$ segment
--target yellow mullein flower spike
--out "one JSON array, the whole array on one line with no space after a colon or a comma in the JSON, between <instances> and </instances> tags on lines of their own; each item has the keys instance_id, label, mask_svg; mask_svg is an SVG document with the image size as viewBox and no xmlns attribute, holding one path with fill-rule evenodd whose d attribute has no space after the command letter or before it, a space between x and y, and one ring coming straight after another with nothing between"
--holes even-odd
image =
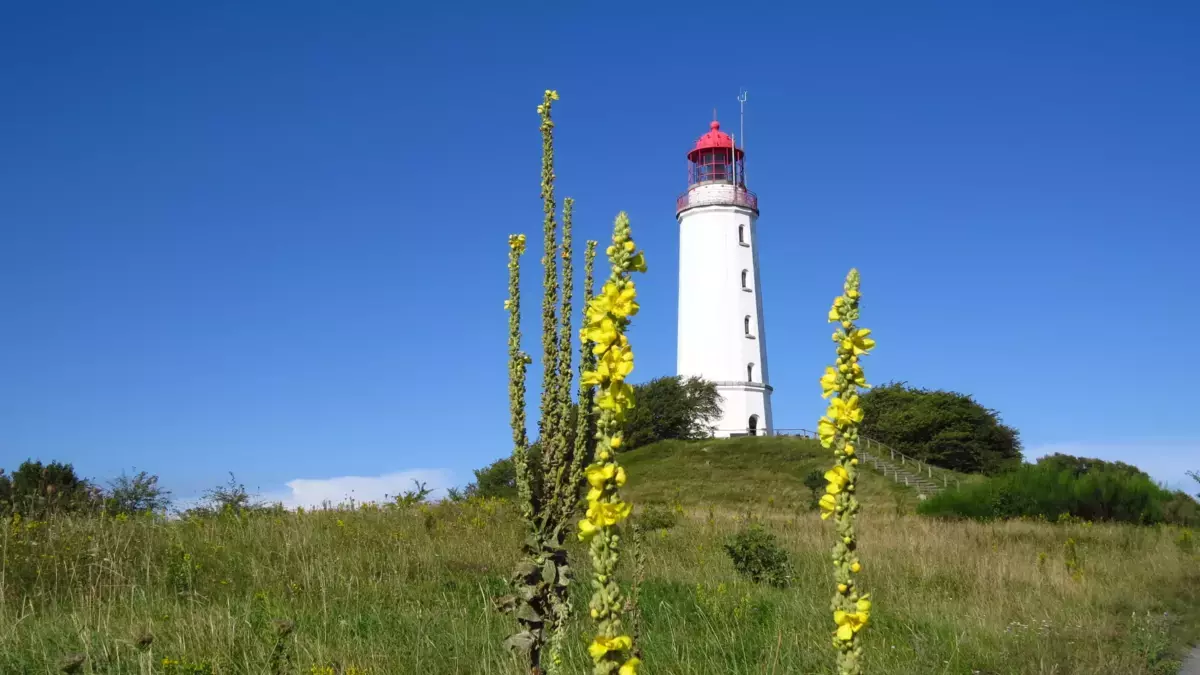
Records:
<instances>
[{"instance_id":1,"label":"yellow mullein flower spike","mask_svg":"<svg viewBox=\"0 0 1200 675\"><path fill-rule=\"evenodd\" d=\"M579 525L581 539L588 540L592 563L594 592L588 609L596 624L596 635L588 650L594 664L593 675L636 675L641 661L634 654L632 638L624 634L621 617L625 605L620 587L614 579L619 559L619 525L631 515L632 505L620 499L619 490L627 481L626 470L617 463L614 451L622 446L621 430L627 411L635 405L633 389L625 380L634 369L634 354L625 334L631 319L638 311L636 287L630 277L633 272L646 270L644 256L631 238L628 217L621 212L614 225L612 243L607 249L612 272L599 291L589 302L585 312L586 323L580 337L593 343L596 365L583 376L598 387L591 412L596 424L595 463L586 468L585 475L590 487L586 517Z\"/></svg>"},{"instance_id":2,"label":"yellow mullein flower spike","mask_svg":"<svg viewBox=\"0 0 1200 675\"><path fill-rule=\"evenodd\" d=\"M857 461L855 446L864 414L858 394L859 389L868 387L858 358L869 353L875 346L870 330L854 325L859 317L859 273L853 269L846 277L843 294L835 298L828 315L829 321L840 325L832 337L837 347L837 357L834 365L826 368L821 380L822 396L831 400L825 414L818 422L818 437L823 446L834 451L835 465L823 475L827 481L826 492L819 500L821 519L835 521L837 534L833 550L836 591L832 606L835 629L833 642L837 650L837 675L862 675L862 650L856 634L868 623L871 604L851 575L863 569L857 557L858 544L854 524L859 505L856 497Z\"/></svg>"}]
</instances>

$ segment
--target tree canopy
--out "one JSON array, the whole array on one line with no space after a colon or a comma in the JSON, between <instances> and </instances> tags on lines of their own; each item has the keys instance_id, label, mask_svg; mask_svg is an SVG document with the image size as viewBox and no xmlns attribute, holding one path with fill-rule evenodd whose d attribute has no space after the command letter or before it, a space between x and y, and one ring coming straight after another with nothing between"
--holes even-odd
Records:
<instances>
[{"instance_id":1,"label":"tree canopy","mask_svg":"<svg viewBox=\"0 0 1200 675\"><path fill-rule=\"evenodd\" d=\"M624 447L631 449L658 441L674 439L693 440L710 436L712 423L721 415L721 397L713 383L695 377L667 376L654 379L634 386L636 406L627 413L624 434Z\"/></svg>"},{"instance_id":2,"label":"tree canopy","mask_svg":"<svg viewBox=\"0 0 1200 675\"><path fill-rule=\"evenodd\" d=\"M34 517L41 517L49 513L87 510L97 507L100 502L100 490L90 482L79 477L71 464L54 461L46 464L40 461L26 460L10 476L0 469L0 509L5 513L15 512Z\"/></svg>"},{"instance_id":3,"label":"tree canopy","mask_svg":"<svg viewBox=\"0 0 1200 675\"><path fill-rule=\"evenodd\" d=\"M995 474L1019 465L1021 457L1021 444L1017 430L1002 423L997 411L984 407L969 395L956 392L912 388L903 383L890 383L870 390L860 398L864 413L862 428L863 436L879 441L915 458L949 469L973 473Z\"/></svg>"}]
</instances>

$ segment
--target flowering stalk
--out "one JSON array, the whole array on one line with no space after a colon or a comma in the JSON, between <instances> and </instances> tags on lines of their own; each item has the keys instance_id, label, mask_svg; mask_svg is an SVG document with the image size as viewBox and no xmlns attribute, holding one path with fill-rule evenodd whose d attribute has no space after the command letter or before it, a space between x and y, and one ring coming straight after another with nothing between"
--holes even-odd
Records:
<instances>
[{"instance_id":1,"label":"flowering stalk","mask_svg":"<svg viewBox=\"0 0 1200 675\"><path fill-rule=\"evenodd\" d=\"M556 203L554 193L554 150L553 135L554 123L551 116L552 103L559 98L556 91L546 90L543 102L538 108L543 148L541 179L541 193L544 215L543 223L544 245L542 261L544 268L542 313L543 383L541 398L542 415L539 421L539 438L543 459L554 454L556 449L548 446L557 440L558 422L558 348L557 315L558 289Z\"/></svg>"},{"instance_id":2,"label":"flowering stalk","mask_svg":"<svg viewBox=\"0 0 1200 675\"><path fill-rule=\"evenodd\" d=\"M532 522L533 506L533 496L530 488L525 406L526 392L526 371L531 358L521 350L520 309L520 257L525 251L526 238L524 234L509 235L509 255L508 262L509 284L509 296L504 305L509 314L509 334L508 345L509 367L509 396L512 436L514 447L513 458L519 494L518 499L523 518L528 523Z\"/></svg>"},{"instance_id":3,"label":"flowering stalk","mask_svg":"<svg viewBox=\"0 0 1200 675\"><path fill-rule=\"evenodd\" d=\"M544 544L553 559L564 561L559 571L562 583L550 585L549 606L551 611L548 642L550 656L547 673L557 675L563 666L562 656L570 610L568 597L569 573L566 566L567 556L564 543L566 524L576 505L579 480L570 483L573 446L570 423L572 370L572 353L573 251L572 232L574 199L564 198L561 250L562 263L561 302L555 361L557 368L554 379L553 410L545 412L553 415L553 422L547 426L551 435L541 437L545 464L544 484L547 494L545 522L542 528L546 535Z\"/></svg>"},{"instance_id":4,"label":"flowering stalk","mask_svg":"<svg viewBox=\"0 0 1200 675\"><path fill-rule=\"evenodd\" d=\"M836 465L825 473L826 493L819 501L822 519L834 518L837 537L832 553L835 575L836 591L831 606L836 627L832 642L837 650L838 675L860 675L862 652L858 639L859 631L868 623L871 604L869 595L861 593L854 576L862 570L857 554L857 539L854 525L859 506L856 496L858 461L855 448L863 415L858 396L859 388L868 388L859 359L874 347L875 341L869 337L871 330L856 327L855 322L859 317L860 279L858 271L853 268L846 278L843 295L836 297L827 319L841 325L832 338L837 344L837 366L827 367L821 381L824 397L833 397L825 416L818 422L818 433L821 445L834 451Z\"/></svg>"},{"instance_id":5,"label":"flowering stalk","mask_svg":"<svg viewBox=\"0 0 1200 675\"><path fill-rule=\"evenodd\" d=\"M575 438L568 483L575 491L583 479L582 469L585 463L590 462L594 443L594 436L592 412L596 386L584 381L584 374L596 368L596 355L592 352L593 344L585 338L581 340L579 372L580 378L578 396ZM597 241L587 241L585 251L585 286L583 296L583 316L586 323L587 309L593 298L594 266ZM562 515L564 523L574 510L578 493L573 493L568 504L564 504L566 509Z\"/></svg>"},{"instance_id":6,"label":"flowering stalk","mask_svg":"<svg viewBox=\"0 0 1200 675\"><path fill-rule=\"evenodd\" d=\"M625 380L633 368L633 355L626 334L631 318L638 310L632 272L646 270L643 252L636 252L627 216L623 211L616 218L611 246L607 248L612 273L598 295L589 302L581 339L594 345L592 350L597 359L596 368L583 373L581 382L597 386L595 408L598 412L595 457L584 473L590 486L586 517L579 522L580 539L589 542L594 574L592 585L595 590L589 605L591 616L595 619L597 634L588 650L594 662L593 675L636 675L641 660L633 654L633 639L624 632L621 620L624 602L615 574L619 558L619 524L630 515L632 505L620 499L619 488L625 483L626 472L617 462L615 451L621 446L625 412L634 406L633 389Z\"/></svg>"},{"instance_id":7,"label":"flowering stalk","mask_svg":"<svg viewBox=\"0 0 1200 675\"><path fill-rule=\"evenodd\" d=\"M578 500L582 459L576 457L575 429L571 423L573 266L572 229L573 199L565 199L561 249L556 240L552 103L559 98L556 92L547 90L538 111L543 142L541 195L544 209L544 288L542 312L542 350L543 382L539 428L540 463L531 467L523 413L518 420L514 412L514 460L522 512L528 531L512 581L515 593L497 603L514 614L522 630L506 639L507 645L527 655L531 675L543 675L543 650L549 646L548 672L554 674L562 668L562 649L570 608L568 597L570 578L564 539ZM520 362L521 385L518 392L524 405L524 369L530 358L519 353L519 306L510 297L510 360ZM589 244L588 280L591 284L590 258L594 256L594 243ZM557 256L563 256L560 294ZM516 292L515 282L510 282L510 296ZM581 389L581 397L591 390Z\"/></svg>"}]
</instances>

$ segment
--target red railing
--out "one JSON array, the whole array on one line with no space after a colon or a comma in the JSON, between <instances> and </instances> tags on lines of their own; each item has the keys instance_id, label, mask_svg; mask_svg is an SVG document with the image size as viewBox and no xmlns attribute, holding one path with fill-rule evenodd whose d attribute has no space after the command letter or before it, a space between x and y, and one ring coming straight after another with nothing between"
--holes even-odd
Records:
<instances>
[{"instance_id":1,"label":"red railing","mask_svg":"<svg viewBox=\"0 0 1200 675\"><path fill-rule=\"evenodd\" d=\"M751 191L739 187L728 191L724 190L718 192L701 191L693 195L691 190L680 195L677 199L677 212L694 207L712 205L729 205L744 206L758 211L757 195Z\"/></svg>"}]
</instances>

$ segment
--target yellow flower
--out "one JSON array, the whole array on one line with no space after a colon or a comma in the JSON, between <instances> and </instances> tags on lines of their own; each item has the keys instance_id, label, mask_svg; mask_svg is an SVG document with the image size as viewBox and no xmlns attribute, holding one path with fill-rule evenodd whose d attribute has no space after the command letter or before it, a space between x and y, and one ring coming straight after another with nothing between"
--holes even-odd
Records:
<instances>
[{"instance_id":1,"label":"yellow flower","mask_svg":"<svg viewBox=\"0 0 1200 675\"><path fill-rule=\"evenodd\" d=\"M854 445L850 444L846 444L843 449L844 454L848 456L853 456L856 451Z\"/></svg>"},{"instance_id":2,"label":"yellow flower","mask_svg":"<svg viewBox=\"0 0 1200 675\"><path fill-rule=\"evenodd\" d=\"M855 356L869 352L876 344L874 339L867 337L871 333L871 329L854 329L841 343L843 351L852 352Z\"/></svg>"},{"instance_id":3,"label":"yellow flower","mask_svg":"<svg viewBox=\"0 0 1200 675\"><path fill-rule=\"evenodd\" d=\"M837 639L844 641L848 641L852 639L854 633L858 632L866 623L868 619L868 615L863 612L855 612L849 613L842 610L838 610L834 612L834 620L838 627L837 632Z\"/></svg>"},{"instance_id":4,"label":"yellow flower","mask_svg":"<svg viewBox=\"0 0 1200 675\"><path fill-rule=\"evenodd\" d=\"M616 469L613 464L609 463L604 465L594 464L589 466L586 470L585 475L588 482L593 488L602 489L606 482L614 477Z\"/></svg>"},{"instance_id":5,"label":"yellow flower","mask_svg":"<svg viewBox=\"0 0 1200 675\"><path fill-rule=\"evenodd\" d=\"M623 486L625 484L627 477L624 467L618 466L615 473L614 480L615 484L619 487Z\"/></svg>"},{"instance_id":6,"label":"yellow flower","mask_svg":"<svg viewBox=\"0 0 1200 675\"><path fill-rule=\"evenodd\" d=\"M610 280L603 287L598 295L594 297L589 308L589 319L597 318L601 315L610 313L615 316L622 318L636 314L639 308L635 300L636 290L632 281L626 281L623 288L618 288L617 283Z\"/></svg>"},{"instance_id":7,"label":"yellow flower","mask_svg":"<svg viewBox=\"0 0 1200 675\"><path fill-rule=\"evenodd\" d=\"M645 273L647 270L647 266L645 260L644 253L640 252L630 258L629 263L629 270Z\"/></svg>"},{"instance_id":8,"label":"yellow flower","mask_svg":"<svg viewBox=\"0 0 1200 675\"><path fill-rule=\"evenodd\" d=\"M593 353L600 354L607 350L610 345L617 340L618 335L615 323L611 318L605 317L597 321L590 321L583 330L581 336L584 341L595 343Z\"/></svg>"},{"instance_id":9,"label":"yellow flower","mask_svg":"<svg viewBox=\"0 0 1200 675\"><path fill-rule=\"evenodd\" d=\"M632 639L628 636L620 636L609 638L598 636L588 648L588 652L592 657L594 661L599 661L609 652L629 650L632 646Z\"/></svg>"},{"instance_id":10,"label":"yellow flower","mask_svg":"<svg viewBox=\"0 0 1200 675\"><path fill-rule=\"evenodd\" d=\"M822 377L820 382L823 390L822 397L827 398L837 390L838 386L837 380L838 372L832 367L826 367L825 373Z\"/></svg>"},{"instance_id":11,"label":"yellow flower","mask_svg":"<svg viewBox=\"0 0 1200 675\"><path fill-rule=\"evenodd\" d=\"M836 498L830 494L824 494L819 501L819 504L822 511L821 516L823 520L828 518L833 515L837 505Z\"/></svg>"},{"instance_id":12,"label":"yellow flower","mask_svg":"<svg viewBox=\"0 0 1200 675\"><path fill-rule=\"evenodd\" d=\"M851 564L850 568L852 572L857 573L861 571L862 567L858 561Z\"/></svg>"},{"instance_id":13,"label":"yellow flower","mask_svg":"<svg viewBox=\"0 0 1200 675\"><path fill-rule=\"evenodd\" d=\"M840 313L838 308L835 304L835 306L831 308L828 314L828 322L838 322L840 319Z\"/></svg>"},{"instance_id":14,"label":"yellow flower","mask_svg":"<svg viewBox=\"0 0 1200 675\"><path fill-rule=\"evenodd\" d=\"M612 410L617 416L619 422L625 410L633 407L633 391L631 386L624 382L615 382L597 397L597 406L603 410Z\"/></svg>"},{"instance_id":15,"label":"yellow flower","mask_svg":"<svg viewBox=\"0 0 1200 675\"><path fill-rule=\"evenodd\" d=\"M831 495L835 495L843 490L849 481L849 476L847 471L842 466L838 465L824 474L824 478L829 482L826 488L827 493Z\"/></svg>"},{"instance_id":16,"label":"yellow flower","mask_svg":"<svg viewBox=\"0 0 1200 675\"><path fill-rule=\"evenodd\" d=\"M610 440L610 446L614 449L618 449L621 445L623 440L623 436L619 433L615 433Z\"/></svg>"},{"instance_id":17,"label":"yellow flower","mask_svg":"<svg viewBox=\"0 0 1200 675\"><path fill-rule=\"evenodd\" d=\"M838 584L837 588L839 592L843 593L847 592L848 588L849 587L845 584Z\"/></svg>"},{"instance_id":18,"label":"yellow flower","mask_svg":"<svg viewBox=\"0 0 1200 675\"><path fill-rule=\"evenodd\" d=\"M617 675L637 675L641 660L636 657L632 657L621 666Z\"/></svg>"},{"instance_id":19,"label":"yellow flower","mask_svg":"<svg viewBox=\"0 0 1200 675\"><path fill-rule=\"evenodd\" d=\"M865 388L869 386L865 380L863 369L861 365L856 362L851 364L849 370L849 378L854 385Z\"/></svg>"},{"instance_id":20,"label":"yellow flower","mask_svg":"<svg viewBox=\"0 0 1200 675\"><path fill-rule=\"evenodd\" d=\"M634 357L632 350L618 343L612 346L598 362L597 368L601 376L606 380L622 380L631 373L634 367L633 361Z\"/></svg>"},{"instance_id":21,"label":"yellow flower","mask_svg":"<svg viewBox=\"0 0 1200 675\"><path fill-rule=\"evenodd\" d=\"M822 418L818 424L818 433L820 441L823 447L830 448L835 440L837 429L836 424L831 420L827 418Z\"/></svg>"},{"instance_id":22,"label":"yellow flower","mask_svg":"<svg viewBox=\"0 0 1200 675\"><path fill-rule=\"evenodd\" d=\"M863 418L863 411L858 405L859 400L857 395L853 395L847 399L841 398L836 398L832 400L826 414L828 417L836 422L838 427L845 428L849 427L853 423L861 422Z\"/></svg>"},{"instance_id":23,"label":"yellow flower","mask_svg":"<svg viewBox=\"0 0 1200 675\"><path fill-rule=\"evenodd\" d=\"M585 518L580 520L578 524L580 530L579 535L579 540L589 540L599 529L589 520Z\"/></svg>"},{"instance_id":24,"label":"yellow flower","mask_svg":"<svg viewBox=\"0 0 1200 675\"><path fill-rule=\"evenodd\" d=\"M591 488L588 493L586 498L588 502L592 502L596 501L600 499L603 493L602 489L596 488Z\"/></svg>"},{"instance_id":25,"label":"yellow flower","mask_svg":"<svg viewBox=\"0 0 1200 675\"><path fill-rule=\"evenodd\" d=\"M615 525L629 516L632 508L630 504L623 502L592 502L586 513L587 517L594 524L601 527Z\"/></svg>"}]
</instances>

